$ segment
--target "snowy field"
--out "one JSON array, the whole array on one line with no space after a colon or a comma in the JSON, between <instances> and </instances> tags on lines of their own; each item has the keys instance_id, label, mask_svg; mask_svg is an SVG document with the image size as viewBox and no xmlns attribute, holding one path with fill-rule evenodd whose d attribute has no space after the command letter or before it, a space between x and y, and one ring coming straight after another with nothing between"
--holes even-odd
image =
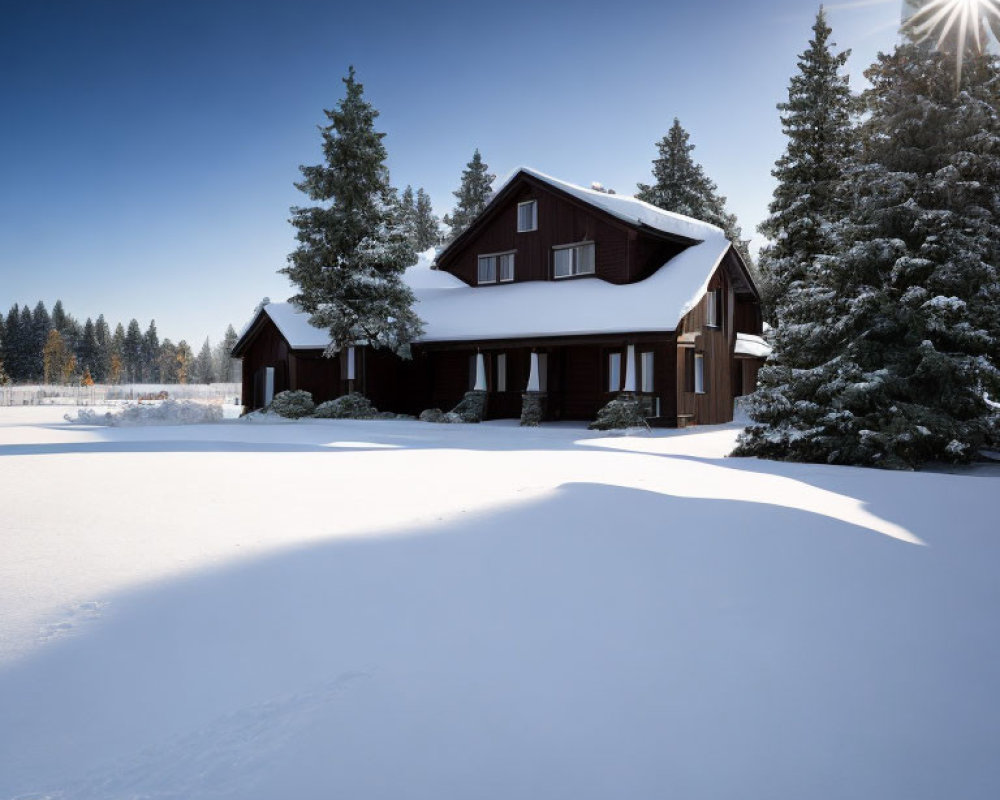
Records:
<instances>
[{"instance_id":1,"label":"snowy field","mask_svg":"<svg viewBox=\"0 0 1000 800\"><path fill-rule=\"evenodd\" d=\"M723 458L737 435L733 426L607 438L566 424L525 431L510 423L440 426L411 422L314 421L108 428L65 424L61 408L0 408L0 797L63 800L349 798L366 800L676 798L996 799L1000 794L1000 482L996 467L911 474Z\"/></svg>"}]
</instances>

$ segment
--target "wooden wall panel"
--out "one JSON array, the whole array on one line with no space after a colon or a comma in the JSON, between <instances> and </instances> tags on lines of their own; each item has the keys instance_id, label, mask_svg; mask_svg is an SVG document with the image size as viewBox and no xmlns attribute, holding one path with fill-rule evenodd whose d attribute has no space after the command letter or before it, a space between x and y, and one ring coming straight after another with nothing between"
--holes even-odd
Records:
<instances>
[{"instance_id":1,"label":"wooden wall panel","mask_svg":"<svg viewBox=\"0 0 1000 800\"><path fill-rule=\"evenodd\" d=\"M243 359L243 389L242 402L248 411L259 408L262 403L255 395L255 380L260 370L266 367L274 367L274 394L289 388L289 366L288 362L289 350L287 343L271 320L265 316L262 320L260 329L246 350Z\"/></svg>"},{"instance_id":2,"label":"wooden wall panel","mask_svg":"<svg viewBox=\"0 0 1000 800\"><path fill-rule=\"evenodd\" d=\"M525 180L520 189L509 197L501 208L496 210L485 227L457 250L439 261L439 266L474 286L478 280L478 255L515 251L515 281L552 280L552 246L589 241L595 241L595 268L597 276L613 283L629 282L629 229L595 210L572 203L540 182ZM538 230L530 232L517 233L517 204L532 199L537 201Z\"/></svg>"}]
</instances>

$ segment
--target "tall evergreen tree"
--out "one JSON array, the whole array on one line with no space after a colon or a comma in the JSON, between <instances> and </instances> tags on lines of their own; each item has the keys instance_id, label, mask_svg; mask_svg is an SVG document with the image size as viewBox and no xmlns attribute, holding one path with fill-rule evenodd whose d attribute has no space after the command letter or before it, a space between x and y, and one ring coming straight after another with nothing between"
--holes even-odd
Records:
<instances>
[{"instance_id":1,"label":"tall evergreen tree","mask_svg":"<svg viewBox=\"0 0 1000 800\"><path fill-rule=\"evenodd\" d=\"M787 101L778 104L783 131L788 139L786 149L772 172L778 183L769 207L770 215L758 228L771 241L761 252L759 260L762 300L767 316L775 323L782 314L780 306L792 284L805 278L808 266L819 256L833 252L834 244L830 239L831 224L842 218L848 209L844 183L854 140L851 119L852 100L847 76L841 74L850 51L833 54L830 41L831 31L821 6L813 28L814 36L798 61L799 72L790 80ZM798 310L798 302L791 302L784 311L794 316Z\"/></svg>"},{"instance_id":2,"label":"tall evergreen tree","mask_svg":"<svg viewBox=\"0 0 1000 800\"><path fill-rule=\"evenodd\" d=\"M117 323L113 337L112 335L109 361L108 374L108 382L115 384L120 383L127 378L125 363L126 337L125 330L121 323Z\"/></svg>"},{"instance_id":3,"label":"tall evergreen tree","mask_svg":"<svg viewBox=\"0 0 1000 800\"><path fill-rule=\"evenodd\" d=\"M137 320L133 318L129 323L124 338L122 354L126 380L130 382L138 382L142 380L144 351L142 333Z\"/></svg>"},{"instance_id":4,"label":"tall evergreen tree","mask_svg":"<svg viewBox=\"0 0 1000 800\"><path fill-rule=\"evenodd\" d=\"M202 384L209 384L214 382L214 375L212 355L212 351L209 339L207 337L193 364L191 382Z\"/></svg>"},{"instance_id":5,"label":"tall evergreen tree","mask_svg":"<svg viewBox=\"0 0 1000 800\"><path fill-rule=\"evenodd\" d=\"M161 343L158 358L158 365L160 377L160 381L164 383L177 383L177 372L178 364L176 347L169 338L165 338Z\"/></svg>"},{"instance_id":6,"label":"tall evergreen tree","mask_svg":"<svg viewBox=\"0 0 1000 800\"><path fill-rule=\"evenodd\" d=\"M436 246L440 241L440 224L438 219L434 214L429 196L423 188L419 188L416 197L414 223L415 249L420 252Z\"/></svg>"},{"instance_id":7,"label":"tall evergreen tree","mask_svg":"<svg viewBox=\"0 0 1000 800\"><path fill-rule=\"evenodd\" d=\"M53 307L51 315L51 323L53 328L58 331L61 335L65 333L68 320L61 299L57 299Z\"/></svg>"},{"instance_id":8,"label":"tall evergreen tree","mask_svg":"<svg viewBox=\"0 0 1000 800\"><path fill-rule=\"evenodd\" d=\"M110 371L111 353L111 344L112 336L108 325L103 314L100 314L95 324L95 336L97 344L97 350L94 363L90 367L95 382L100 383L108 382L108 376Z\"/></svg>"},{"instance_id":9,"label":"tall evergreen tree","mask_svg":"<svg viewBox=\"0 0 1000 800\"><path fill-rule=\"evenodd\" d=\"M5 368L11 381L16 382L23 379L23 348L21 328L21 314L19 304L15 303L11 307L6 318L4 327L5 331L2 354L5 364Z\"/></svg>"},{"instance_id":10,"label":"tall evergreen tree","mask_svg":"<svg viewBox=\"0 0 1000 800\"><path fill-rule=\"evenodd\" d=\"M449 239L453 239L463 232L486 206L492 195L492 183L496 177L488 171L488 165L483 162L480 152L477 148L472 158L463 171L459 188L453 193L458 202L452 214L444 216L444 222L449 228Z\"/></svg>"},{"instance_id":11,"label":"tall evergreen tree","mask_svg":"<svg viewBox=\"0 0 1000 800\"><path fill-rule=\"evenodd\" d=\"M44 350L52 325L51 318L43 301L39 301L31 314L32 344L32 359L31 370L32 380L42 380L44 373Z\"/></svg>"},{"instance_id":12,"label":"tall evergreen tree","mask_svg":"<svg viewBox=\"0 0 1000 800\"><path fill-rule=\"evenodd\" d=\"M737 452L797 460L878 465L897 468L916 467L929 460L968 461L997 434L997 416L983 396L1000 397L1000 201L1000 71L996 60L967 53L959 92L955 87L956 58L908 43L883 56L866 73L872 86L863 96L858 163L849 176L847 191L853 202L851 213L838 225L839 253L817 259L803 283L801 322L783 326L798 355L798 368L766 367L749 411L755 423L743 434Z\"/></svg>"},{"instance_id":13,"label":"tall evergreen tree","mask_svg":"<svg viewBox=\"0 0 1000 800\"><path fill-rule=\"evenodd\" d=\"M407 185L399 197L396 212L396 222L405 229L407 237L415 248L416 236L416 206L414 194L412 186Z\"/></svg>"},{"instance_id":14,"label":"tall evergreen tree","mask_svg":"<svg viewBox=\"0 0 1000 800\"><path fill-rule=\"evenodd\" d=\"M151 320L148 328L143 336L142 345L142 378L143 382L155 383L160 380L158 357L160 346L155 320Z\"/></svg>"},{"instance_id":15,"label":"tall evergreen tree","mask_svg":"<svg viewBox=\"0 0 1000 800\"><path fill-rule=\"evenodd\" d=\"M92 320L88 317L85 322L80 340L76 349L77 359L79 365L82 370L87 370L92 377L96 370L99 351L99 347L96 335L96 328Z\"/></svg>"},{"instance_id":16,"label":"tall evergreen tree","mask_svg":"<svg viewBox=\"0 0 1000 800\"><path fill-rule=\"evenodd\" d=\"M324 164L300 167L304 179L295 186L320 205L292 208L292 220L299 245L288 258L288 266L282 270L300 289L291 300L308 312L312 323L331 332L331 352L358 342L408 355L409 342L421 331L421 323L413 311L414 295L402 280L403 271L417 260L404 228L395 223L383 135L373 128L378 113L363 97L363 88L351 67L345 80L346 94L334 110L324 111L330 124L322 128Z\"/></svg>"},{"instance_id":17,"label":"tall evergreen tree","mask_svg":"<svg viewBox=\"0 0 1000 800\"><path fill-rule=\"evenodd\" d=\"M237 382L240 378L236 375L240 362L232 357L232 351L239 337L231 323L227 328L222 340L217 346L213 357L215 381L224 383Z\"/></svg>"},{"instance_id":18,"label":"tall evergreen tree","mask_svg":"<svg viewBox=\"0 0 1000 800\"><path fill-rule=\"evenodd\" d=\"M732 243L736 246L748 266L754 269L748 248L748 240L744 240L735 216L726 210L726 197L719 195L717 185L708 178L702 167L693 160L691 154L694 149L688 133L676 117L669 131L657 144L659 156L653 161L653 183L648 185L639 183L636 197L665 210L688 216L715 225L723 230Z\"/></svg>"}]
</instances>

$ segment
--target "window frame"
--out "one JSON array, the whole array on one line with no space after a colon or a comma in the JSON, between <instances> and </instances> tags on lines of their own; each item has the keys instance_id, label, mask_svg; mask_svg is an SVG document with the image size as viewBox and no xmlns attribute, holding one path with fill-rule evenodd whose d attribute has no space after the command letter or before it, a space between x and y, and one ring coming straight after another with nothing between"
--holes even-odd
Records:
<instances>
[{"instance_id":1,"label":"window frame","mask_svg":"<svg viewBox=\"0 0 1000 800\"><path fill-rule=\"evenodd\" d=\"M477 257L477 285L489 285L501 283L509 283L514 282L516 274L516 250L509 250L500 252L480 254ZM482 261L491 259L494 261L493 274L493 279L482 280ZM510 257L510 277L506 278L501 278L501 259Z\"/></svg>"},{"instance_id":2,"label":"window frame","mask_svg":"<svg viewBox=\"0 0 1000 800\"><path fill-rule=\"evenodd\" d=\"M718 288L708 290L706 297L707 302L705 320L706 318L706 327L717 329L723 327L722 302L722 290Z\"/></svg>"},{"instance_id":3,"label":"window frame","mask_svg":"<svg viewBox=\"0 0 1000 800\"><path fill-rule=\"evenodd\" d=\"M537 199L533 199L517 203L517 232L520 233L538 231L538 218ZM532 206L531 222L533 227L526 227L522 228L521 223L521 208Z\"/></svg>"},{"instance_id":4,"label":"window frame","mask_svg":"<svg viewBox=\"0 0 1000 800\"><path fill-rule=\"evenodd\" d=\"M705 369L705 362L704 353L694 352L694 383L693 390L695 394L707 394L707 383Z\"/></svg>"},{"instance_id":5,"label":"window frame","mask_svg":"<svg viewBox=\"0 0 1000 800\"><path fill-rule=\"evenodd\" d=\"M502 352L495 355L495 369L496 373L495 392L504 392L508 391L507 358L506 352Z\"/></svg>"},{"instance_id":6,"label":"window frame","mask_svg":"<svg viewBox=\"0 0 1000 800\"><path fill-rule=\"evenodd\" d=\"M552 246L552 275L554 280L559 280L596 275L596 245L592 239L578 242ZM564 275L557 274L556 263L557 253L561 251L568 251L572 252L571 263L572 272ZM579 257L575 252L584 248L590 248L592 254L590 271L583 272L578 269Z\"/></svg>"}]
</instances>

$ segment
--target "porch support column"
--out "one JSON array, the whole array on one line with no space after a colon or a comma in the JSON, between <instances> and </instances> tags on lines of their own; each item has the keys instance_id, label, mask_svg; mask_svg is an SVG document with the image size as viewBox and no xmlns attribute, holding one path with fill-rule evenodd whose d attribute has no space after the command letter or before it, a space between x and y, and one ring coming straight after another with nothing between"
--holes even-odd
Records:
<instances>
[{"instance_id":1,"label":"porch support column","mask_svg":"<svg viewBox=\"0 0 1000 800\"><path fill-rule=\"evenodd\" d=\"M530 355L530 369L528 383L526 389L529 392L540 392L540 390L538 356L537 352L533 350Z\"/></svg>"},{"instance_id":2,"label":"porch support column","mask_svg":"<svg viewBox=\"0 0 1000 800\"><path fill-rule=\"evenodd\" d=\"M636 367L635 346L630 343L627 347L626 368L624 388L623 391L627 393L636 393Z\"/></svg>"},{"instance_id":3,"label":"porch support column","mask_svg":"<svg viewBox=\"0 0 1000 800\"><path fill-rule=\"evenodd\" d=\"M485 357L481 352L477 352L476 361L476 378L473 391L484 392L487 390L487 382L485 364Z\"/></svg>"}]
</instances>

